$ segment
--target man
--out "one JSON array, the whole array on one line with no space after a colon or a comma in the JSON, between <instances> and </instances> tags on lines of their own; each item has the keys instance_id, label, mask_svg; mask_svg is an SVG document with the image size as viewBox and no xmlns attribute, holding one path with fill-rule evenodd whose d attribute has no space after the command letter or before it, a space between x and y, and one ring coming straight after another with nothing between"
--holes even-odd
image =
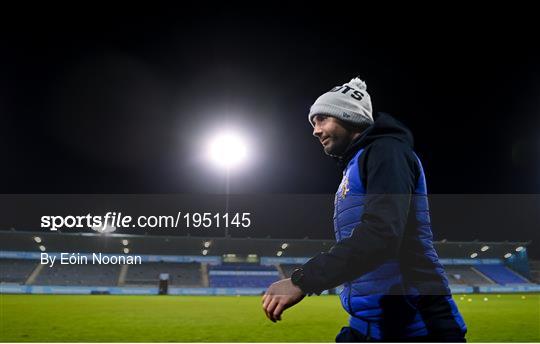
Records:
<instances>
[{"instance_id":1,"label":"man","mask_svg":"<svg viewBox=\"0 0 540 344\"><path fill-rule=\"evenodd\" d=\"M319 97L310 109L309 120L313 127L313 135L319 139L326 154L336 158L343 172L343 178L335 196L334 229L337 242L329 251L316 256L294 272L291 277L272 284L263 297L263 308L270 321L279 321L283 311L301 301L305 295L317 294L340 285L344 287L340 296L343 307L350 315L349 327L344 327L335 340L339 342L384 341L442 341L465 342L466 326L451 296L444 270L433 247L425 177L421 163L413 150L413 138L411 132L402 124L389 115L381 113L373 120L371 101L365 83L357 77L348 83L336 87Z\"/></svg>"}]
</instances>

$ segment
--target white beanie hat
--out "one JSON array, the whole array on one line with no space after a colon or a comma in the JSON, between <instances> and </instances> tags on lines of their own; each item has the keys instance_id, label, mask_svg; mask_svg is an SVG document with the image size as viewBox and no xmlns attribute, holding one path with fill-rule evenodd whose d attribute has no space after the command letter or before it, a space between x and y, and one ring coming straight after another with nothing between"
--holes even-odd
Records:
<instances>
[{"instance_id":1,"label":"white beanie hat","mask_svg":"<svg viewBox=\"0 0 540 344\"><path fill-rule=\"evenodd\" d=\"M317 115L326 115L331 116L352 124L356 126L369 125L373 124L372 107L370 96L367 92L367 84L357 77L341 86L337 86L320 96L311 107L308 118L312 126L314 126L313 117Z\"/></svg>"}]
</instances>

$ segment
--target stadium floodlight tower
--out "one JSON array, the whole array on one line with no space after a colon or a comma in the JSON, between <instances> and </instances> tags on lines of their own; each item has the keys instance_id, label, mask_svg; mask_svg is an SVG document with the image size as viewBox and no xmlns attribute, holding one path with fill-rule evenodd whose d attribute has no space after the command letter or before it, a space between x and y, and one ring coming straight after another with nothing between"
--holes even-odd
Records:
<instances>
[{"instance_id":1,"label":"stadium floodlight tower","mask_svg":"<svg viewBox=\"0 0 540 344\"><path fill-rule=\"evenodd\" d=\"M214 165L225 172L226 179L225 188L226 202L225 211L227 214L229 206L230 184L230 176L231 172L243 166L247 160L248 156L248 151L245 137L235 130L227 129L213 136L208 145L208 158ZM225 229L225 236L228 237L229 235L227 226Z\"/></svg>"},{"instance_id":2,"label":"stadium floodlight tower","mask_svg":"<svg viewBox=\"0 0 540 344\"><path fill-rule=\"evenodd\" d=\"M101 226L92 226L91 229L101 234L108 234L116 231L117 228L115 226L108 223L105 224Z\"/></svg>"}]
</instances>

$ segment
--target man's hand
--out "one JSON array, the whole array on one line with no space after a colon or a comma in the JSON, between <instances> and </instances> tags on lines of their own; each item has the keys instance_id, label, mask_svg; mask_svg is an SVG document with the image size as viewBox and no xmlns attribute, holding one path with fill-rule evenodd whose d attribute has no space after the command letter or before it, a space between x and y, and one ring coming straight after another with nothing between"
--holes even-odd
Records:
<instances>
[{"instance_id":1,"label":"man's hand","mask_svg":"<svg viewBox=\"0 0 540 344\"><path fill-rule=\"evenodd\" d=\"M305 296L302 291L302 290L292 283L290 277L273 283L262 297L263 309L267 317L274 322L281 320L281 315L285 309L293 306L302 300Z\"/></svg>"}]
</instances>

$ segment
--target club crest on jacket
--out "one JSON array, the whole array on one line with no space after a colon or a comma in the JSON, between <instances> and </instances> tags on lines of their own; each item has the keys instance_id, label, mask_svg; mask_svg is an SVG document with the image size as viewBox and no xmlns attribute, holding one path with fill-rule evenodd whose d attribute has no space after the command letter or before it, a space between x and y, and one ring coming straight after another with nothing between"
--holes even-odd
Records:
<instances>
[{"instance_id":1,"label":"club crest on jacket","mask_svg":"<svg viewBox=\"0 0 540 344\"><path fill-rule=\"evenodd\" d=\"M341 197L341 199L344 199L349 191L350 191L349 186L349 179L347 175L344 175L344 176L338 190L338 192Z\"/></svg>"}]
</instances>

